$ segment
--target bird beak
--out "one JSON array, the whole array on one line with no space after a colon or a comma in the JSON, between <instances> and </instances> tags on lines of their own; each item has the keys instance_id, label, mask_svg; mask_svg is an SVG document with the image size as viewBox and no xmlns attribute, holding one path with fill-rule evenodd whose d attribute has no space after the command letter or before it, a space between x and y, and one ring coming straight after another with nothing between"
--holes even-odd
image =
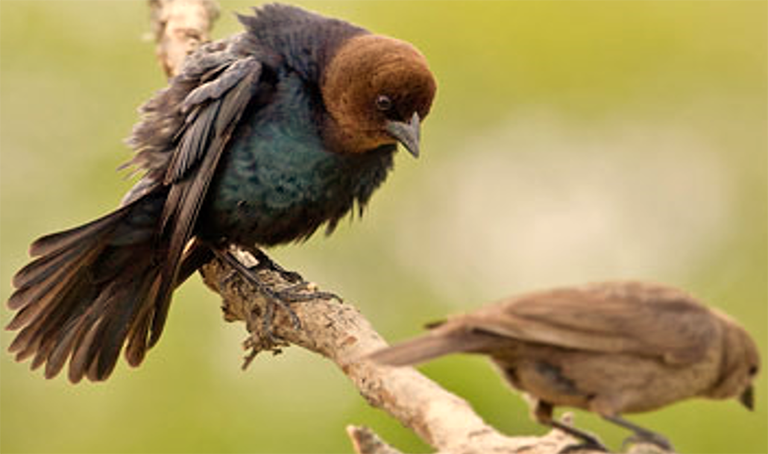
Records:
<instances>
[{"instance_id":1,"label":"bird beak","mask_svg":"<svg viewBox=\"0 0 768 454\"><path fill-rule=\"evenodd\" d=\"M754 410L754 390L752 385L749 385L742 393L739 397L739 402L751 411Z\"/></svg>"},{"instance_id":2,"label":"bird beak","mask_svg":"<svg viewBox=\"0 0 768 454\"><path fill-rule=\"evenodd\" d=\"M419 154L420 130L420 119L417 112L411 118L410 122L388 121L386 125L386 129L389 134L403 145L414 157L418 158Z\"/></svg>"}]
</instances>

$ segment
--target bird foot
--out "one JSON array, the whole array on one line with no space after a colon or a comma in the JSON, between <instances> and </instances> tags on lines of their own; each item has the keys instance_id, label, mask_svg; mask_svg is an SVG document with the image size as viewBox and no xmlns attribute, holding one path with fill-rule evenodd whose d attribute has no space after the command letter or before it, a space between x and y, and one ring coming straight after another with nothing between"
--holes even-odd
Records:
<instances>
[{"instance_id":1,"label":"bird foot","mask_svg":"<svg viewBox=\"0 0 768 454\"><path fill-rule=\"evenodd\" d=\"M581 440L581 443L569 444L559 451L558 454L568 454L579 451L586 450L610 452L608 448L602 443L598 437L592 434L574 427L568 424L556 421L550 421L549 424L553 427L565 433Z\"/></svg>"},{"instance_id":2,"label":"bird foot","mask_svg":"<svg viewBox=\"0 0 768 454\"><path fill-rule=\"evenodd\" d=\"M569 454L578 452L583 451L601 451L607 453L611 451L601 443L593 444L591 443L584 442L578 443L570 444L566 446L557 453L560 454Z\"/></svg>"},{"instance_id":3,"label":"bird foot","mask_svg":"<svg viewBox=\"0 0 768 454\"><path fill-rule=\"evenodd\" d=\"M269 351L274 355L282 354L282 347L290 346L288 342L276 336L265 336L258 333L252 333L243 343L243 347L245 350L249 350L244 359L241 368L242 370L246 370L250 365L257 355L263 351Z\"/></svg>"},{"instance_id":4,"label":"bird foot","mask_svg":"<svg viewBox=\"0 0 768 454\"><path fill-rule=\"evenodd\" d=\"M258 248L253 247L243 248L252 255L257 260L257 264L248 268L254 272L262 270L266 270L278 273L284 280L294 285L285 288L278 291L274 291L271 295L265 295L287 303L300 302L304 302L316 299L335 299L340 302L343 302L340 296L330 292L316 291L316 284L305 280L298 272L287 270L269 257L265 252Z\"/></svg>"},{"instance_id":5,"label":"bird foot","mask_svg":"<svg viewBox=\"0 0 768 454\"><path fill-rule=\"evenodd\" d=\"M251 270L256 271L264 269L278 273L283 279L291 283L298 283L305 282L302 276L298 272L287 270L273 260L265 253L261 249L253 247L245 249L259 262L254 266L249 267Z\"/></svg>"},{"instance_id":6,"label":"bird foot","mask_svg":"<svg viewBox=\"0 0 768 454\"><path fill-rule=\"evenodd\" d=\"M674 448L668 439L664 436L644 428L624 419L619 415L602 415L604 419L634 432L633 435L625 439L622 446L626 449L629 444L639 444L643 443L653 445L666 452L674 452Z\"/></svg>"},{"instance_id":7,"label":"bird foot","mask_svg":"<svg viewBox=\"0 0 768 454\"><path fill-rule=\"evenodd\" d=\"M581 451L600 451L608 453L610 451L599 439L595 438L590 441L583 441L580 443L575 443L567 445L558 452L558 454L569 454Z\"/></svg>"},{"instance_id":8,"label":"bird foot","mask_svg":"<svg viewBox=\"0 0 768 454\"><path fill-rule=\"evenodd\" d=\"M307 302L318 299L336 299L341 302L341 298L334 294L329 292L318 291L315 284L304 280L298 273L285 270L273 261L264 253L258 249L248 250L259 261L257 265L251 266L244 265L230 250L217 250L217 255L232 267L234 271L223 278L226 281L231 280L238 273L264 297L265 303L262 311L258 310L252 314L248 314L246 322L248 329L253 333L245 342L245 347L251 350L245 359L243 368L247 367L260 351L271 351L276 354L281 352L280 348L289 345L286 341L274 332L273 326L277 308L281 309L287 314L294 329L298 330L302 328L301 321L291 305L295 303ZM267 270L276 272L292 285L278 289L279 282L276 282L268 276L262 276L260 271ZM260 317L261 329L256 328L256 322Z\"/></svg>"},{"instance_id":9,"label":"bird foot","mask_svg":"<svg viewBox=\"0 0 768 454\"><path fill-rule=\"evenodd\" d=\"M665 437L656 433L648 431L641 432L637 432L624 440L622 443L622 449L627 450L630 445L647 444L653 445L665 452L675 452L674 448L670 441Z\"/></svg>"},{"instance_id":10,"label":"bird foot","mask_svg":"<svg viewBox=\"0 0 768 454\"><path fill-rule=\"evenodd\" d=\"M266 302L265 310L261 319L261 330L253 332L244 343L244 348L250 349L244 360L242 367L243 370L247 369L255 357L262 351L271 351L274 355L282 353L282 347L287 347L289 343L273 331L273 326L275 314L278 307L287 313L291 320L292 327L298 330L302 328L301 322L298 316L290 304L310 301L317 299L340 299L335 294L315 290L315 284L304 281L279 290L274 290L262 282L254 285L265 298ZM247 325L252 328L254 320L248 320ZM253 272L254 279L258 279L257 274ZM249 282L253 278L246 277Z\"/></svg>"}]
</instances>

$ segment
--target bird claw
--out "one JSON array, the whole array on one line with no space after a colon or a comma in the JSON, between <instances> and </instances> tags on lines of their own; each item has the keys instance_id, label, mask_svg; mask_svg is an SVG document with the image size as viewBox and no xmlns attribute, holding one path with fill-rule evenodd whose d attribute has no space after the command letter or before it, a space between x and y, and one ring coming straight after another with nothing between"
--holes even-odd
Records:
<instances>
[{"instance_id":1,"label":"bird claw","mask_svg":"<svg viewBox=\"0 0 768 454\"><path fill-rule=\"evenodd\" d=\"M218 283L218 287L220 288L224 287L232 282L232 280L238 273L233 269L229 269L231 270L228 270L219 278Z\"/></svg>"},{"instance_id":2,"label":"bird claw","mask_svg":"<svg viewBox=\"0 0 768 454\"><path fill-rule=\"evenodd\" d=\"M575 443L567 445L558 452L558 454L569 454L580 451L585 450L608 452L610 452L608 448L597 438L593 438L592 440L584 440L580 443Z\"/></svg>"},{"instance_id":3,"label":"bird claw","mask_svg":"<svg viewBox=\"0 0 768 454\"><path fill-rule=\"evenodd\" d=\"M254 335L246 341L246 347L252 350L246 358L243 367L247 367L259 351L267 350L279 353L279 347L286 346L287 342L274 332L273 325L277 306L286 312L294 329L299 330L303 328L298 316L291 306L292 303L306 302L318 299L336 299L342 302L341 298L330 292L317 291L315 284L305 281L298 273L287 271L270 259L267 255L256 247L249 251L258 261L257 265L250 267L243 264L229 251L220 250L216 253L235 270L265 298L265 307L261 319L261 326L260 333ZM276 272L293 285L277 290L273 284L261 278L258 271L266 269ZM248 327L251 332L254 320L247 320ZM223 280L229 280L233 277L229 273Z\"/></svg>"},{"instance_id":4,"label":"bird claw","mask_svg":"<svg viewBox=\"0 0 768 454\"><path fill-rule=\"evenodd\" d=\"M282 354L282 347L289 345L288 342L279 337L274 335L271 330L267 333L252 333L243 343L243 348L249 351L244 358L241 368L243 370L247 369L258 354L266 350L271 351L273 355Z\"/></svg>"},{"instance_id":5,"label":"bird claw","mask_svg":"<svg viewBox=\"0 0 768 454\"><path fill-rule=\"evenodd\" d=\"M550 421L548 424L554 428L559 430L573 437L581 440L581 443L576 443L567 445L557 453L560 454L569 454L573 452L584 450L589 450L606 452L610 452L608 448L604 445L598 437L592 434L574 427L567 423L556 421Z\"/></svg>"},{"instance_id":6,"label":"bird claw","mask_svg":"<svg viewBox=\"0 0 768 454\"><path fill-rule=\"evenodd\" d=\"M653 445L667 452L674 452L674 448L667 438L659 434L644 428L624 419L619 415L602 415L604 419L632 431L633 435L624 440L622 446L625 450L629 444L637 444L644 443Z\"/></svg>"},{"instance_id":7,"label":"bird claw","mask_svg":"<svg viewBox=\"0 0 768 454\"><path fill-rule=\"evenodd\" d=\"M249 267L253 272L264 269L278 273L283 279L290 283L300 283L304 282L303 277L298 272L287 270L273 260L265 253L261 250L257 248L248 248L246 249L258 262L255 266Z\"/></svg>"},{"instance_id":8,"label":"bird claw","mask_svg":"<svg viewBox=\"0 0 768 454\"><path fill-rule=\"evenodd\" d=\"M287 270L272 259L264 252L260 249L255 247L243 248L257 260L257 264L248 268L251 272L255 274L260 270L267 270L279 274L282 279L294 285L285 288L278 291L271 291L267 296L286 303L300 302L304 302L316 299L334 299L343 304L343 300L338 295L328 292L316 291L316 284L306 281L298 272ZM260 291L265 294L266 286L261 285L257 285ZM301 293L305 291L309 293Z\"/></svg>"},{"instance_id":9,"label":"bird claw","mask_svg":"<svg viewBox=\"0 0 768 454\"><path fill-rule=\"evenodd\" d=\"M569 454L585 450L590 451L601 451L607 453L611 451L601 443L594 444L585 442L583 443L578 443L570 444L566 446L557 453L560 454Z\"/></svg>"},{"instance_id":10,"label":"bird claw","mask_svg":"<svg viewBox=\"0 0 768 454\"><path fill-rule=\"evenodd\" d=\"M276 336L273 332L272 328L272 324L275 314L275 306L283 309L290 317L293 328L297 330L302 329L302 325L298 316L290 304L307 302L318 299L336 299L341 302L341 298L333 293L314 290L315 284L306 281L302 281L291 286L277 291L264 287L259 289L262 294L266 297L267 301L266 311L262 320L262 329L263 335L267 337L270 343L276 343Z\"/></svg>"},{"instance_id":11,"label":"bird claw","mask_svg":"<svg viewBox=\"0 0 768 454\"><path fill-rule=\"evenodd\" d=\"M301 302L305 302L318 299L334 299L340 302L343 302L339 296L331 292L328 292L316 290L316 284L312 283L313 282L302 281L291 286L275 292L277 298L289 303Z\"/></svg>"},{"instance_id":12,"label":"bird claw","mask_svg":"<svg viewBox=\"0 0 768 454\"><path fill-rule=\"evenodd\" d=\"M301 323L299 317L290 306L291 303L302 302L306 301L311 298L304 299L292 289L297 286L291 286L278 292L266 287L260 287L259 290L266 299L267 303L265 313L262 319L262 330L264 335L272 342L276 339L271 327L275 314L275 307L280 307L288 314L295 329L301 329Z\"/></svg>"},{"instance_id":13,"label":"bird claw","mask_svg":"<svg viewBox=\"0 0 768 454\"><path fill-rule=\"evenodd\" d=\"M626 438L622 443L622 449L627 450L630 445L644 443L653 445L667 452L675 452L671 442L666 437L653 432L647 431L645 432L636 432L632 435Z\"/></svg>"}]
</instances>

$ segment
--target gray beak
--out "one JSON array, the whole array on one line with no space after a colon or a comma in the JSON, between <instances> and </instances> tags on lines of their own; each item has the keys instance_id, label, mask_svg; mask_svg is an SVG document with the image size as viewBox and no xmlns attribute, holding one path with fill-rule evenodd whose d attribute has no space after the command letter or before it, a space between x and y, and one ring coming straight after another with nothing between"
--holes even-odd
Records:
<instances>
[{"instance_id":1,"label":"gray beak","mask_svg":"<svg viewBox=\"0 0 768 454\"><path fill-rule=\"evenodd\" d=\"M394 121L387 122L386 127L387 132L405 147L414 157L418 158L419 154L420 130L420 119L417 113L414 113L409 123Z\"/></svg>"},{"instance_id":2,"label":"gray beak","mask_svg":"<svg viewBox=\"0 0 768 454\"><path fill-rule=\"evenodd\" d=\"M751 411L754 410L754 390L752 385L749 385L742 393L739 397L739 402Z\"/></svg>"}]
</instances>

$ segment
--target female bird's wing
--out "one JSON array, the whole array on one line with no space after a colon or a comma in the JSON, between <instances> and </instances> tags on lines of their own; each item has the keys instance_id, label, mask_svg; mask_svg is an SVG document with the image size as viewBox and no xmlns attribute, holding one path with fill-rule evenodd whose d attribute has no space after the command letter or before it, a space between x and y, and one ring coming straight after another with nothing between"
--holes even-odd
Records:
<instances>
[{"instance_id":1,"label":"female bird's wing","mask_svg":"<svg viewBox=\"0 0 768 454\"><path fill-rule=\"evenodd\" d=\"M579 287L565 288L529 294L482 308L472 313L449 320L442 329L447 329L449 325L462 325L474 330L519 340L556 346L564 348L617 353L623 352L662 358L666 363L682 365L700 361L719 336L720 325L714 314L688 294L670 287L638 282L610 282Z\"/></svg>"}]
</instances>

